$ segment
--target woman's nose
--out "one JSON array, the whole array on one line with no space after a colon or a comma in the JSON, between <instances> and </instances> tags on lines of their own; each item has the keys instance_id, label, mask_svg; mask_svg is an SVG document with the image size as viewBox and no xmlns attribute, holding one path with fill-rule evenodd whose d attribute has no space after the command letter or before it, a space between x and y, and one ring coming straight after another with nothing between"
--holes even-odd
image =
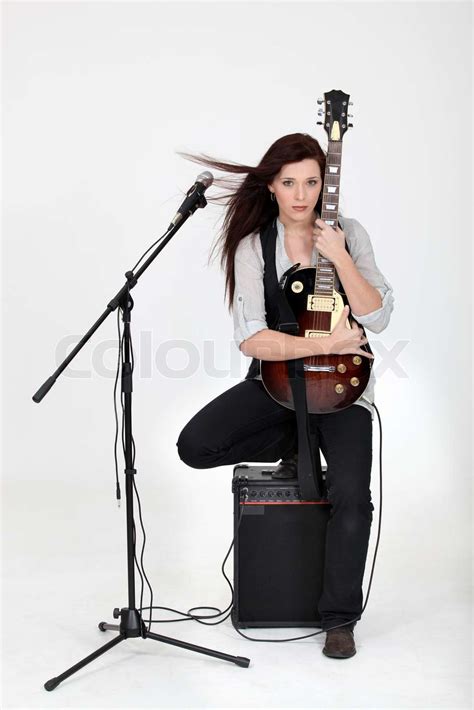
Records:
<instances>
[{"instance_id":1,"label":"woman's nose","mask_svg":"<svg viewBox=\"0 0 474 710\"><path fill-rule=\"evenodd\" d=\"M305 196L305 191L304 186L300 186L296 188L296 196L295 194L296 199L303 200L304 200Z\"/></svg>"}]
</instances>

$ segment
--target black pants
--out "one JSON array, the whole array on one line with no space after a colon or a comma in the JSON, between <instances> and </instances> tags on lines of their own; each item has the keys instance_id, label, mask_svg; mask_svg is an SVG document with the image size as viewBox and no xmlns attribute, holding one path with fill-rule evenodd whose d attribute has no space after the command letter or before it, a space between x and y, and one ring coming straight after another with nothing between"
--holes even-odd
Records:
<instances>
[{"instance_id":1,"label":"black pants","mask_svg":"<svg viewBox=\"0 0 474 710\"><path fill-rule=\"evenodd\" d=\"M319 445L327 464L326 482L331 510L327 530L323 592L318 604L323 629L349 620L361 613L363 600L362 585L374 507L371 502L370 481L372 458L372 421L370 411L359 405L353 405L344 410L328 414L310 414L311 426L317 428ZM177 444L179 457L192 468L204 469L248 461L270 463L298 449L295 412L280 405L269 396L260 380L249 380L241 382L224 392L206 405L189 421L179 435Z\"/></svg>"}]
</instances>

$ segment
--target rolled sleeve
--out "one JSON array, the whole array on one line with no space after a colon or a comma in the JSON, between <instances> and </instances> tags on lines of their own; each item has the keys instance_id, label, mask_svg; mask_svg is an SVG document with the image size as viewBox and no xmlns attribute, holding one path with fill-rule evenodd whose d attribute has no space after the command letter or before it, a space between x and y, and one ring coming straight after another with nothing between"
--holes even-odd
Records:
<instances>
[{"instance_id":1,"label":"rolled sleeve","mask_svg":"<svg viewBox=\"0 0 474 710\"><path fill-rule=\"evenodd\" d=\"M392 286L387 282L385 282L386 289L385 292L382 288L376 287L380 294L382 299L382 304L380 308L363 315L357 315L352 312L352 315L357 322L364 327L366 327L373 332L378 333L382 331L388 326L394 305L393 290Z\"/></svg>"},{"instance_id":2,"label":"rolled sleeve","mask_svg":"<svg viewBox=\"0 0 474 710\"><path fill-rule=\"evenodd\" d=\"M242 342L253 335L262 330L268 328L266 321L261 319L248 319L245 315L245 302L242 294L237 294L236 298L237 302L236 313L234 311L234 339L239 349Z\"/></svg>"},{"instance_id":3,"label":"rolled sleeve","mask_svg":"<svg viewBox=\"0 0 474 710\"><path fill-rule=\"evenodd\" d=\"M350 243L351 255L355 265L362 276L380 293L382 301L381 307L367 314L359 315L352 312L352 316L359 324L373 332L378 333L382 331L388 326L394 306L393 288L378 267L376 263L373 249L369 235L362 225L355 219L346 220L344 229Z\"/></svg>"},{"instance_id":4,"label":"rolled sleeve","mask_svg":"<svg viewBox=\"0 0 474 710\"><path fill-rule=\"evenodd\" d=\"M243 239L237 248L234 261L235 289L232 312L234 321L234 341L239 349L243 341L260 331L268 328L266 317L263 280L263 259L257 250L256 235L250 235Z\"/></svg>"}]
</instances>

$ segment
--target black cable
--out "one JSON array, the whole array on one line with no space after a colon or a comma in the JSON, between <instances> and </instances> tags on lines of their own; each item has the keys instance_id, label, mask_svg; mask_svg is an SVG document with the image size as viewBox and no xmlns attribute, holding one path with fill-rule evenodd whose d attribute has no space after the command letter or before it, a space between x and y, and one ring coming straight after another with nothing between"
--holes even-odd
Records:
<instances>
[{"instance_id":1,"label":"black cable","mask_svg":"<svg viewBox=\"0 0 474 710\"><path fill-rule=\"evenodd\" d=\"M139 571L141 582L140 607L140 616L142 616L143 608L144 578L150 593L150 607L153 607L153 590L144 566L144 554L146 543L146 534L142 516L141 502L137 487L136 485L135 476L133 476L133 487L136 495L139 513L139 517L143 538L140 556L140 565L138 565L135 548L134 553L135 563ZM135 361L132 337L130 333L129 341L130 345L131 376L133 376L135 365ZM135 468L136 448L133 434L131 438L132 446L132 468ZM148 631L151 631L151 622L149 619L148 626Z\"/></svg>"},{"instance_id":2,"label":"black cable","mask_svg":"<svg viewBox=\"0 0 474 710\"><path fill-rule=\"evenodd\" d=\"M144 553L146 542L146 535L142 517L142 512L141 503L134 477L133 480L133 485L137 499L139 514L139 518L143 536L143 541L140 558L141 569L150 593L150 607L142 607L143 601L142 602L143 595L143 578L142 581L142 592L140 604L140 617L145 609L153 609L153 590L145 570L144 563ZM150 631L152 622L151 613L148 622L148 631Z\"/></svg>"},{"instance_id":3,"label":"black cable","mask_svg":"<svg viewBox=\"0 0 474 710\"><path fill-rule=\"evenodd\" d=\"M115 427L114 450L115 473L116 481L116 498L120 507L121 495L118 468L118 455L117 450L118 446L119 424L117 406L117 388L121 367L123 343L123 335L121 335L120 322L120 309L117 309L117 321L118 343L118 355L116 373L113 392Z\"/></svg>"},{"instance_id":4,"label":"black cable","mask_svg":"<svg viewBox=\"0 0 474 710\"><path fill-rule=\"evenodd\" d=\"M136 272L135 271L141 262L150 251L158 244L164 239L166 238L171 230L171 228L174 228L174 224L172 227L168 228L166 232L159 238L145 251L131 270L132 272Z\"/></svg>"},{"instance_id":5,"label":"black cable","mask_svg":"<svg viewBox=\"0 0 474 710\"><path fill-rule=\"evenodd\" d=\"M143 605L144 585L145 580L150 593L150 607L144 607L147 609L153 606L153 590L144 567L144 554L146 543L146 536L142 514L141 503L135 480L133 476L133 486L137 499L139 514L140 524L143 536L143 540L140 557L140 562L137 558L136 547L137 533L135 523L133 520L133 550L134 562L140 578L141 589L140 590L140 617L144 609ZM118 336L118 352L117 367L114 388L114 411L116 427L115 431L114 452L117 498L120 502L120 490L118 478L118 461L117 450L119 430L119 426L117 408L117 386L120 373L123 369L124 359L124 330L121 334L120 323L120 316L121 308L117 312ZM120 400L122 413L121 432L122 450L125 458L125 407L123 390L121 391ZM135 363L132 339L129 334L130 355L131 375L133 375ZM132 468L135 468L136 446L132 435ZM150 631L151 625L151 618L148 623L148 631Z\"/></svg>"},{"instance_id":6,"label":"black cable","mask_svg":"<svg viewBox=\"0 0 474 710\"><path fill-rule=\"evenodd\" d=\"M136 555L136 530L135 521L133 521L133 544L134 562L140 578L141 583L140 600L140 615L141 615L143 600L144 588L144 584L143 575L138 562Z\"/></svg>"}]
</instances>

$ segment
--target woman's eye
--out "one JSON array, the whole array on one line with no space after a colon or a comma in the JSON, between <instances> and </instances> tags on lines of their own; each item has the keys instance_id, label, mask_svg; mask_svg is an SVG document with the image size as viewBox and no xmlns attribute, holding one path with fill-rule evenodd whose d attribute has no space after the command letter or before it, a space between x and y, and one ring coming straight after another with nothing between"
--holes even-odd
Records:
<instances>
[{"instance_id":1,"label":"woman's eye","mask_svg":"<svg viewBox=\"0 0 474 710\"><path fill-rule=\"evenodd\" d=\"M293 185L293 181L289 180L284 180L283 183L284 186L289 186ZM316 185L318 181L316 180L310 180L307 182L313 186Z\"/></svg>"}]
</instances>

